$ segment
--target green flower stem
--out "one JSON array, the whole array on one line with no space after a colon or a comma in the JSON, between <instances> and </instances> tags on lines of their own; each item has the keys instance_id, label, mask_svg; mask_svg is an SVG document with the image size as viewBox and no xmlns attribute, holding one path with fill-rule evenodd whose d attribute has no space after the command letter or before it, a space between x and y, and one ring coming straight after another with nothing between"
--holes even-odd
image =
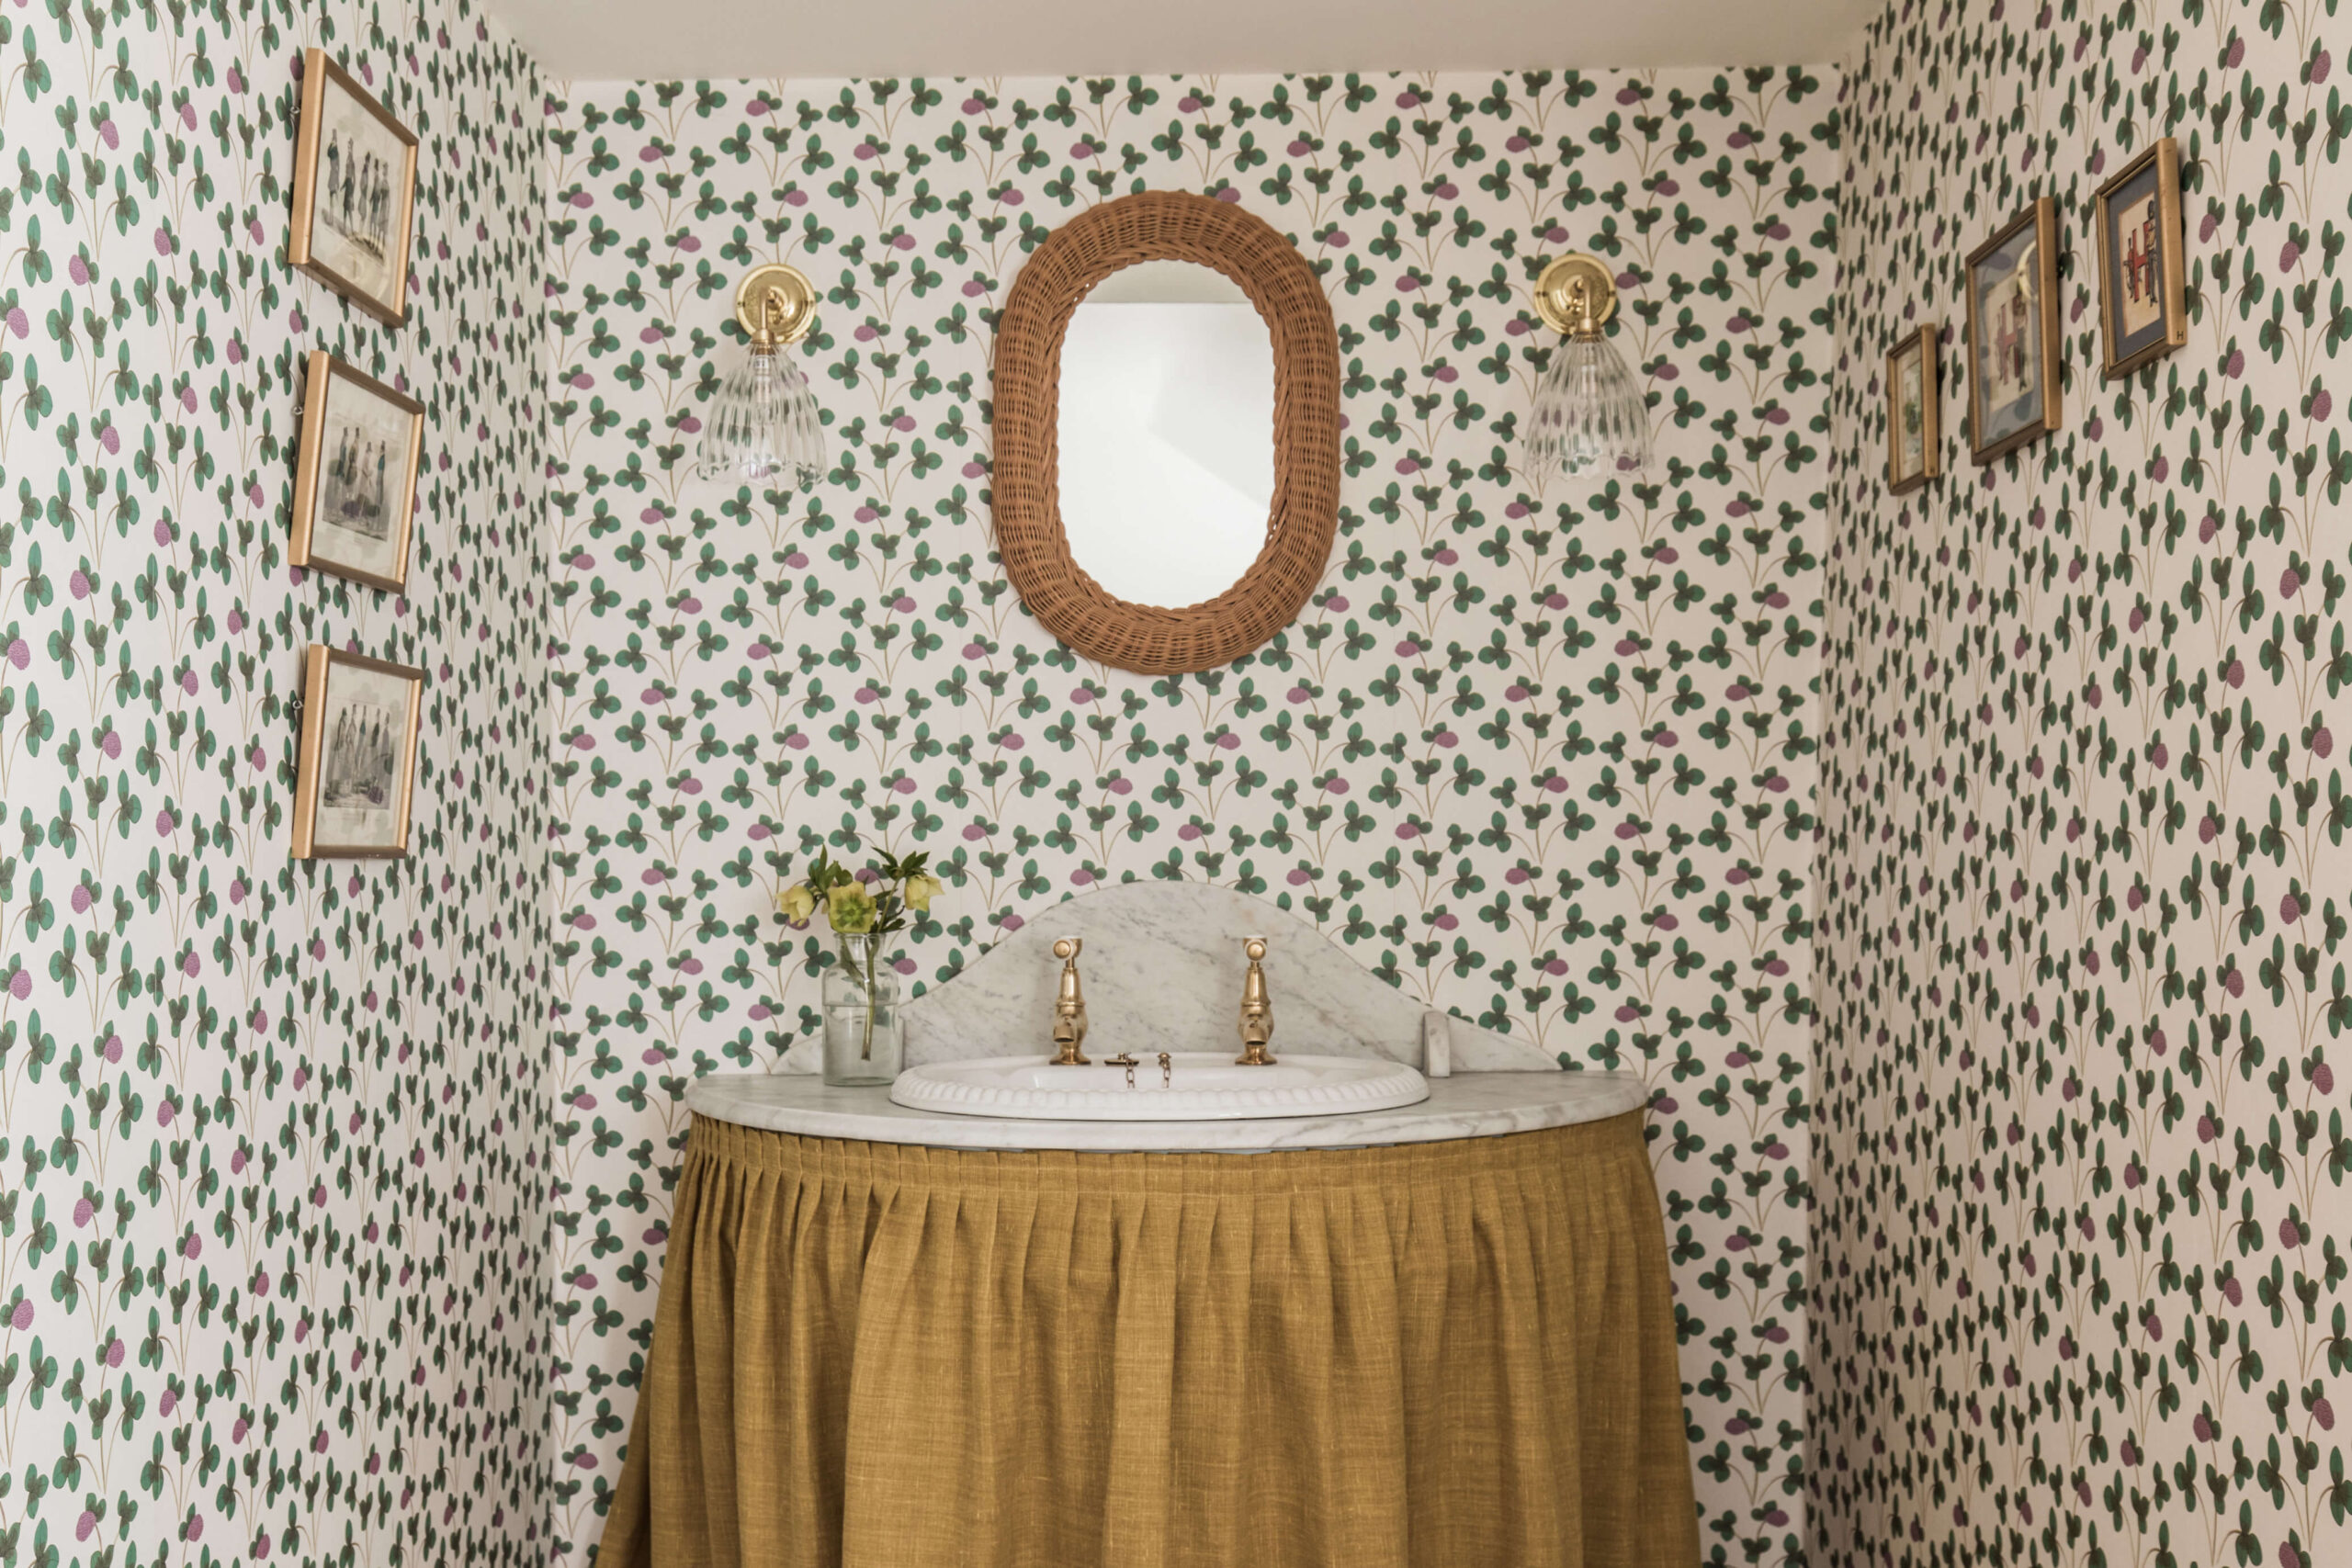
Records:
<instances>
[{"instance_id":1,"label":"green flower stem","mask_svg":"<svg viewBox=\"0 0 2352 1568\"><path fill-rule=\"evenodd\" d=\"M878 953L878 941L870 940L866 944L865 975L865 1000L862 1041L861 1060L870 1060L876 1019L876 997L875 966Z\"/></svg>"},{"instance_id":2,"label":"green flower stem","mask_svg":"<svg viewBox=\"0 0 2352 1568\"><path fill-rule=\"evenodd\" d=\"M862 967L865 987L861 1060L870 1060L876 1020L876 966L879 947L878 939L868 933L854 933L865 936L864 962ZM841 952L844 968L854 973L861 969L850 934L842 934Z\"/></svg>"}]
</instances>

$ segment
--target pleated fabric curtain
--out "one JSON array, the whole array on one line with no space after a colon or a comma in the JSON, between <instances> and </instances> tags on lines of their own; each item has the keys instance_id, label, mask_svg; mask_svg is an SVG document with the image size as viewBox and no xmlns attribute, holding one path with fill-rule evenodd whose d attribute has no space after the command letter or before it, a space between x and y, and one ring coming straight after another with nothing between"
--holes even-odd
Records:
<instances>
[{"instance_id":1,"label":"pleated fabric curtain","mask_svg":"<svg viewBox=\"0 0 2352 1568\"><path fill-rule=\"evenodd\" d=\"M599 1561L606 1568L1691 1568L1699 1555L1663 1232L1638 1112L1588 1125L1423 1145L1246 1156L971 1152L798 1138L696 1118L681 1179L650 1354Z\"/></svg>"}]
</instances>

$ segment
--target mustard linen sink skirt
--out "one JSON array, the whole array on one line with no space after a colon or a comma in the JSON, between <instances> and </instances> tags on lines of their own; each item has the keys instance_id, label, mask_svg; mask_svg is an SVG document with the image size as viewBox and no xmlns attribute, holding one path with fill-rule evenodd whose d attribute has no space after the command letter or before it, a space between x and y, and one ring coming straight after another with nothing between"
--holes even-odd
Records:
<instances>
[{"instance_id":1,"label":"mustard linen sink skirt","mask_svg":"<svg viewBox=\"0 0 2352 1568\"><path fill-rule=\"evenodd\" d=\"M1390 1147L1242 1155L989 1153L809 1139L695 1119L682 1174L650 1352L599 1561L610 1568L1693 1568L1699 1551L1661 1215L1637 1112L1599 1122L1506 1136Z\"/></svg>"}]
</instances>

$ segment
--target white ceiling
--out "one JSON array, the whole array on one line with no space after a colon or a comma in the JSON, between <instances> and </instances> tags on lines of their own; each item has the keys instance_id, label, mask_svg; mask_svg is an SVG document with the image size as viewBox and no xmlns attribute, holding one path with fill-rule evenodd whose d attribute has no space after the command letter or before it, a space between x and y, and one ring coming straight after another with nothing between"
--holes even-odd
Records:
<instances>
[{"instance_id":1,"label":"white ceiling","mask_svg":"<svg viewBox=\"0 0 2352 1568\"><path fill-rule=\"evenodd\" d=\"M1836 62L1880 0L791 0L783 5L722 0L489 0L490 8L558 80L639 80L868 76L978 77L1378 71L1582 69Z\"/></svg>"}]
</instances>

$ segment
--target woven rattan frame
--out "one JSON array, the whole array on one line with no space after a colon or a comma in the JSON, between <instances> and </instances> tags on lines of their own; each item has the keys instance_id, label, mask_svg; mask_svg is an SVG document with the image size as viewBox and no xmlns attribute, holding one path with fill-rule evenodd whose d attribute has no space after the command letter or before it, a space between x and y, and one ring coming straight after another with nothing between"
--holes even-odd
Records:
<instances>
[{"instance_id":1,"label":"woven rattan frame","mask_svg":"<svg viewBox=\"0 0 2352 1568\"><path fill-rule=\"evenodd\" d=\"M1335 536L1340 471L1338 348L1330 308L1313 268L1280 232L1235 205L1194 195L1153 191L1102 203L1055 231L1023 265L1001 319L994 372L993 511L999 552L1009 578L1031 613L1074 649L1103 663L1146 674L1216 669L1260 647L1293 619L1322 577ZM1059 511L1057 476L1058 374L1067 328L1077 305L1096 284L1125 266L1159 258L1193 262L1215 268L1242 288L1268 326L1273 348L1275 482L1264 547L1235 585L1211 600L1178 609L1133 604L1105 592L1071 558Z\"/></svg>"}]
</instances>

